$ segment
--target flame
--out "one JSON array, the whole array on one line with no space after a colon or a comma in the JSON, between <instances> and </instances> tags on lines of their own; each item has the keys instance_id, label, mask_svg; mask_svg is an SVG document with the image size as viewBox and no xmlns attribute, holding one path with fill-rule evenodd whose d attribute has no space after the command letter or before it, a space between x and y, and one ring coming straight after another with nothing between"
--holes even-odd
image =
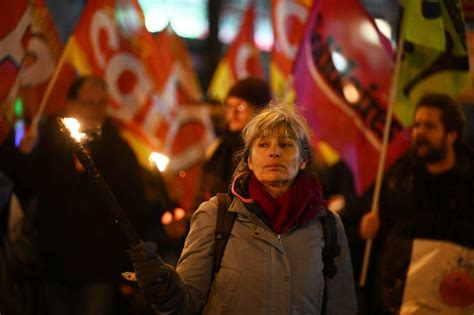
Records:
<instances>
[{"instance_id":1,"label":"flame","mask_svg":"<svg viewBox=\"0 0 474 315\"><path fill-rule=\"evenodd\" d=\"M80 129L80 124L77 119L73 118L63 118L62 121L66 127L69 131L72 138L74 138L77 142L81 142L86 136L86 134L79 131Z\"/></svg>"},{"instance_id":2,"label":"flame","mask_svg":"<svg viewBox=\"0 0 474 315\"><path fill-rule=\"evenodd\" d=\"M165 155L161 153L153 152L152 152L149 157L150 162L155 163L156 166L160 172L161 172L165 171L170 161L170 159Z\"/></svg>"}]
</instances>

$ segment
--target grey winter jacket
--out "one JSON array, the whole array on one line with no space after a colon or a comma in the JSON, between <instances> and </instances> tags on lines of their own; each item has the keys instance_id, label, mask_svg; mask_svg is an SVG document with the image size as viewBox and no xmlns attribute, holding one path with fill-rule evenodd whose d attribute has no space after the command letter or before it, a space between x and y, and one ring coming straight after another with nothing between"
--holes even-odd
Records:
<instances>
[{"instance_id":1,"label":"grey winter jacket","mask_svg":"<svg viewBox=\"0 0 474 315\"><path fill-rule=\"evenodd\" d=\"M324 242L321 223L317 218L305 226L297 227L282 235L277 235L261 220L253 213L248 210L240 199L235 198L228 210L238 214L224 253L220 270L212 277L216 217L217 213L217 198L213 197L209 201L202 203L193 216L190 230L180 259L178 263L177 270L187 288L186 304L190 303L194 313L202 310L202 314L279 314L321 314L324 283L322 253ZM346 236L340 218L336 214L338 241L342 254L334 259L338 270L334 279L328 279L327 288L328 301L325 314L343 315L348 314L356 314L357 308L353 276ZM326 211L321 211L318 215L326 215Z\"/></svg>"}]
</instances>

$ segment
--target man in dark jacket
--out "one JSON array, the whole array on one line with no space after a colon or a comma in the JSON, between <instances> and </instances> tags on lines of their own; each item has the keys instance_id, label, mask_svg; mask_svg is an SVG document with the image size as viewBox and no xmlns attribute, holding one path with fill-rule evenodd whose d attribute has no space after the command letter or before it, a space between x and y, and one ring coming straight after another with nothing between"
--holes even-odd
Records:
<instances>
[{"instance_id":1,"label":"man in dark jacket","mask_svg":"<svg viewBox=\"0 0 474 315\"><path fill-rule=\"evenodd\" d=\"M125 250L129 247L124 237L108 211L107 206L100 193L92 184L79 160L75 157L68 139L60 131L55 118L51 117L44 122L38 139L26 139L21 149L25 152L32 151L25 157L29 181L38 199L38 237L40 254L44 264L44 285L43 289L45 312L49 314L117 314L117 291L121 278L121 272L131 270ZM130 147L120 136L117 129L106 116L107 97L105 83L96 76L80 77L69 88L66 116L76 117L84 130L95 130L93 139L86 144L96 165L133 224L142 234L148 217L144 203L144 192L139 165Z\"/></svg>"},{"instance_id":2,"label":"man in dark jacket","mask_svg":"<svg viewBox=\"0 0 474 315\"><path fill-rule=\"evenodd\" d=\"M378 295L375 314L398 314L401 306L414 239L423 239L447 241L470 248L474 248L474 171L473 154L463 143L465 121L457 103L445 95L431 94L421 98L416 107L412 132L412 150L391 169L385 178L381 196L379 215L371 213L364 216L361 223L361 234L363 238L374 238L379 229L375 242L382 244L382 258L371 270L379 269L376 291ZM420 286L429 287L429 281Z\"/></svg>"}]
</instances>

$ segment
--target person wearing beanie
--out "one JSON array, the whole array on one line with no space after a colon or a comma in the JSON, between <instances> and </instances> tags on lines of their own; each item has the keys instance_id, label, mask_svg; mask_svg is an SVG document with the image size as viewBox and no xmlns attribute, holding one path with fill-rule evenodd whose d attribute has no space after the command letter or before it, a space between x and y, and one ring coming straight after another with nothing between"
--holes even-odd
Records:
<instances>
[{"instance_id":1,"label":"person wearing beanie","mask_svg":"<svg viewBox=\"0 0 474 315\"><path fill-rule=\"evenodd\" d=\"M207 200L217 193L222 193L227 192L232 179L232 175L237 165L235 154L243 147L243 143L240 132L257 112L265 107L271 101L271 95L270 88L264 80L254 77L248 77L237 82L229 91L225 99L225 116L227 124L227 130L210 146L206 155L206 161L202 167L201 174L197 190L192 203L192 209L195 210L203 201Z\"/></svg>"},{"instance_id":2,"label":"person wearing beanie","mask_svg":"<svg viewBox=\"0 0 474 315\"><path fill-rule=\"evenodd\" d=\"M254 115L255 112L266 106L271 99L270 89L265 81L261 79L253 77L249 77L237 82L229 91L225 100L226 108L226 119L228 123L229 130L233 132L240 132Z\"/></svg>"}]
</instances>

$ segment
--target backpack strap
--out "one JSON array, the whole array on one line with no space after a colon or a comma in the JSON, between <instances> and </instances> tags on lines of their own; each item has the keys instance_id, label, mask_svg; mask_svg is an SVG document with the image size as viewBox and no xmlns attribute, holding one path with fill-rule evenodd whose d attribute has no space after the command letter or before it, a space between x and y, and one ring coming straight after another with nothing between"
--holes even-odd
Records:
<instances>
[{"instance_id":1,"label":"backpack strap","mask_svg":"<svg viewBox=\"0 0 474 315\"><path fill-rule=\"evenodd\" d=\"M328 278L333 279L337 271L334 261L335 257L340 256L340 246L338 245L336 221L334 213L331 210L327 209L326 210L327 215L319 218L322 224L323 232L325 243L324 247L322 251L322 257L324 266L323 271L324 276Z\"/></svg>"},{"instance_id":2,"label":"backpack strap","mask_svg":"<svg viewBox=\"0 0 474 315\"><path fill-rule=\"evenodd\" d=\"M321 314L326 314L326 309L328 296L327 295L327 279L333 279L337 272L337 268L334 262L335 257L340 256L340 247L337 240L337 229L335 216L333 212L329 209L325 209L327 214L326 216L319 217L322 225L325 242L324 246L322 250L323 268L323 273L325 280L325 284L323 292L323 298L322 305Z\"/></svg>"},{"instance_id":3,"label":"backpack strap","mask_svg":"<svg viewBox=\"0 0 474 315\"><path fill-rule=\"evenodd\" d=\"M228 211L231 201L229 194L225 193L217 193L217 198L218 204L216 225L215 236L215 241L214 262L213 269L214 273L218 272L221 266L222 257L234 223L236 217L236 213Z\"/></svg>"}]
</instances>

